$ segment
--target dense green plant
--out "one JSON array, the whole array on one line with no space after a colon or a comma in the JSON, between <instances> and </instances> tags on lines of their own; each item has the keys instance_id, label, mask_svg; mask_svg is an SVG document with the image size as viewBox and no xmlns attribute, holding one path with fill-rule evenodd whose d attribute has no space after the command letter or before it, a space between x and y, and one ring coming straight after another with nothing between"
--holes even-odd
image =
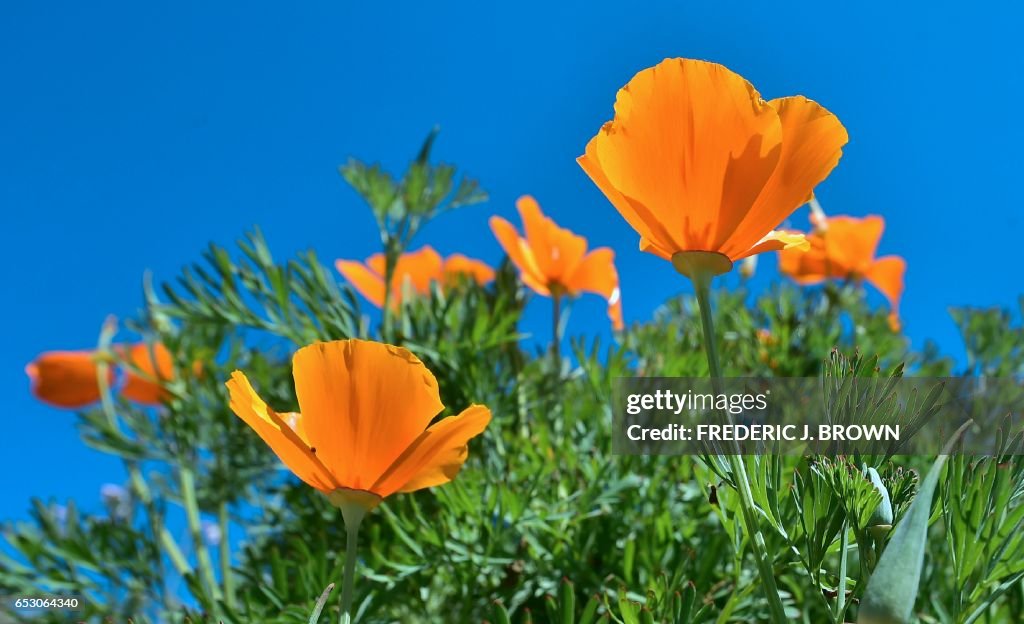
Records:
<instances>
[{"instance_id":1,"label":"dense green plant","mask_svg":"<svg viewBox=\"0 0 1024 624\"><path fill-rule=\"evenodd\" d=\"M84 443L123 460L128 481L128 512L85 515L70 501L62 514L54 501L33 500L29 521L5 525L0 560L0 593L6 595L75 594L84 598L80 618L142 621L307 622L324 588L340 580L345 534L337 509L281 468L273 455L228 408L223 382L234 369L243 369L269 403L284 410L296 408L288 358L295 348L313 341L349 337L382 338L415 351L437 376L445 404L456 413L471 402L487 404L495 416L458 478L443 487L387 500L364 526L356 603L359 622L758 622L769 617L728 466L689 457L619 456L611 454L612 383L620 376L705 376L708 372L695 300L686 294L668 299L651 320L628 327L612 344L577 335L569 356L557 362L541 348L524 346L520 314L528 298L507 264L487 288L466 282L408 301L376 323L349 287L312 252L278 261L258 230L240 241L235 251L214 245L174 283L147 289L144 309L128 327L170 348L178 371L165 406L146 410L106 393L102 403L77 415ZM933 457L864 458L767 456L742 460L787 616L798 622L839 622L852 620L886 545L915 500L920 472L932 465ZM779 283L756 296L743 287L714 293L720 356L727 376L818 376L841 381L849 376L952 375L952 363L931 347L916 352L854 285L830 285L810 290ZM1024 469L1010 439L997 457L954 457L939 476L933 504L926 509L923 579L913 611L925 622L1009 622L1024 618ZM483 196L473 181L455 184L454 168L428 163L433 135L401 179L353 160L341 173L369 203L381 226L383 248L391 257L402 252L423 221L442 210L478 202ZM1024 370L1021 320L1007 311L960 309L953 312L970 354L970 372L1019 377ZM337 620L337 600L327 598L319 621ZM99 344L109 345L115 326L106 325ZM203 537L207 525L217 526L220 540Z\"/></svg>"}]
</instances>

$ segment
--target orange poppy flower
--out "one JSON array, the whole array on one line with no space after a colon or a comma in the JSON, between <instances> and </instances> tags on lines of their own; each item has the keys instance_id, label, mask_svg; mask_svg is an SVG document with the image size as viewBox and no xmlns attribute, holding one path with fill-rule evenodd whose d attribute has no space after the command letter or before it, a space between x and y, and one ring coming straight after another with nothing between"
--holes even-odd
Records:
<instances>
[{"instance_id":1,"label":"orange poppy flower","mask_svg":"<svg viewBox=\"0 0 1024 624\"><path fill-rule=\"evenodd\" d=\"M457 253L444 260L431 246L425 246L418 250L402 254L397 260L392 282L391 305L400 306L403 293L407 285L412 293L422 295L430 293L430 284L435 281L445 285L459 274L466 274L482 286L494 279L494 271L484 263ZM378 307L383 307L385 296L385 254L378 253L368 257L365 263L340 259L336 261L336 268L366 299Z\"/></svg>"},{"instance_id":2,"label":"orange poppy flower","mask_svg":"<svg viewBox=\"0 0 1024 624\"><path fill-rule=\"evenodd\" d=\"M402 348L370 341L352 339L317 343L299 349L293 357L293 372L300 413L276 413L257 394L243 373L235 370L227 384L231 409L254 430L297 477L326 495L336 505L353 501L369 509L395 492L407 492L446 483L458 473L467 456L467 442L482 432L492 417L488 408L477 405L427 426L443 408L434 376L413 354Z\"/></svg>"},{"instance_id":3,"label":"orange poppy flower","mask_svg":"<svg viewBox=\"0 0 1024 624\"><path fill-rule=\"evenodd\" d=\"M462 254L453 254L444 260L442 267L442 280L446 285L464 275L482 286L494 280L495 270L482 261L470 258Z\"/></svg>"},{"instance_id":4,"label":"orange poppy flower","mask_svg":"<svg viewBox=\"0 0 1024 624\"><path fill-rule=\"evenodd\" d=\"M52 351L40 354L35 360L27 365L25 370L31 381L31 391L38 399L53 406L65 408L80 408L100 400L96 352L92 351ZM114 371L109 370L110 383L113 383Z\"/></svg>"},{"instance_id":5,"label":"orange poppy flower","mask_svg":"<svg viewBox=\"0 0 1024 624\"><path fill-rule=\"evenodd\" d=\"M152 344L152 349L145 343L138 343L120 349L121 355L136 370L124 369L124 383L120 391L127 398L140 404L159 405L168 394L162 383L173 379L173 359L168 349L161 343Z\"/></svg>"},{"instance_id":6,"label":"orange poppy flower","mask_svg":"<svg viewBox=\"0 0 1024 624\"><path fill-rule=\"evenodd\" d=\"M100 400L100 390L98 382L97 363L100 358L108 357L95 350L84 351L57 351L44 353L25 367L32 384L32 392L37 398L55 406L67 408L80 408ZM131 364L134 370L123 369L123 383L119 390L125 397L137 403L151 405L160 405L167 392L161 383L173 379L173 361L170 353L162 343L155 343L151 349L145 342L131 345L117 345L113 348L121 358ZM112 364L109 371L109 383L113 386L115 382L115 368ZM194 367L195 374L199 374L202 366L198 361Z\"/></svg>"},{"instance_id":7,"label":"orange poppy flower","mask_svg":"<svg viewBox=\"0 0 1024 624\"><path fill-rule=\"evenodd\" d=\"M734 261L761 252L807 245L800 235L772 230L810 197L814 187L827 177L839 160L848 133L836 117L817 103L800 96L765 101L749 82L720 64L675 57L638 73L617 94L614 116L588 144L578 163L640 236L640 249L673 261L677 269L687 274L685 252L704 252L714 275L730 270Z\"/></svg>"},{"instance_id":8,"label":"orange poppy flower","mask_svg":"<svg viewBox=\"0 0 1024 624\"><path fill-rule=\"evenodd\" d=\"M862 218L846 216L825 217L818 216L813 220L817 229L807 236L811 249L805 252L784 250L779 253L779 270L798 283L808 285L820 283L827 279L864 280L874 285L888 300L892 309L890 321L894 328L898 328L898 305L904 289L905 260L897 256L876 257L876 252L885 224L883 217L873 215Z\"/></svg>"},{"instance_id":9,"label":"orange poppy flower","mask_svg":"<svg viewBox=\"0 0 1024 624\"><path fill-rule=\"evenodd\" d=\"M490 220L491 229L513 263L519 270L523 283L542 296L559 296L563 294L574 297L583 291L598 294L608 301L608 314L616 330L622 330L623 324L618 275L614 265L614 251L606 247L596 248L587 253L587 239L561 227L544 215L535 199L525 194L515 202L524 226L525 237L521 237L515 226L501 217L492 216Z\"/></svg>"}]
</instances>

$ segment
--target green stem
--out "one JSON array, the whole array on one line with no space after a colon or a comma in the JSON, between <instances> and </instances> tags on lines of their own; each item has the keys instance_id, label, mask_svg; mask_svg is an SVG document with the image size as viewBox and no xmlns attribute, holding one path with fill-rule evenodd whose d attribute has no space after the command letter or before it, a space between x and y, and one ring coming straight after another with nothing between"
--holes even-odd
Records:
<instances>
[{"instance_id":1,"label":"green stem","mask_svg":"<svg viewBox=\"0 0 1024 624\"><path fill-rule=\"evenodd\" d=\"M191 568L178 543L163 523L162 516L156 508L151 492L143 475L138 461L122 457L122 461L129 476L130 487L133 495L144 508L154 538L158 539L177 573L181 576L191 573ZM100 335L98 347L97 375L102 408L112 434L123 436L119 424L110 386L110 349L113 337L117 330L116 321L111 317L104 324ZM164 598L165 603L169 603L171 596L165 593Z\"/></svg>"},{"instance_id":2,"label":"green stem","mask_svg":"<svg viewBox=\"0 0 1024 624\"><path fill-rule=\"evenodd\" d=\"M840 624L844 621L846 608L846 589L847 579L848 549L849 545L848 540L848 527L847 522L843 521L840 544L840 561L835 621Z\"/></svg>"},{"instance_id":3,"label":"green stem","mask_svg":"<svg viewBox=\"0 0 1024 624\"><path fill-rule=\"evenodd\" d=\"M218 509L218 524L220 532L219 553L219 560L221 572L221 581L227 606L233 609L235 601L234 599L235 589L234 577L231 566L231 551L229 539L229 523L230 519L227 502L222 500Z\"/></svg>"},{"instance_id":4,"label":"green stem","mask_svg":"<svg viewBox=\"0 0 1024 624\"><path fill-rule=\"evenodd\" d=\"M195 550L198 564L200 580L211 597L216 601L221 595L214 575L212 561L207 546L203 537L199 513L198 500L196 495L194 471L183 462L179 468L179 477L183 504L185 508L187 524Z\"/></svg>"},{"instance_id":5,"label":"green stem","mask_svg":"<svg viewBox=\"0 0 1024 624\"><path fill-rule=\"evenodd\" d=\"M750 541L773 621L777 624L784 624L788 621L778 592L771 559L767 555L764 538L759 528L752 491L742 459L739 455L734 454L727 457L739 496L742 517L746 531ZM691 275L702 320L705 347L712 384L716 393L721 393L722 371L718 357L713 318L710 302L710 287L712 274L697 272Z\"/></svg>"},{"instance_id":6,"label":"green stem","mask_svg":"<svg viewBox=\"0 0 1024 624\"><path fill-rule=\"evenodd\" d=\"M126 461L125 464L128 471L131 490L146 510L151 529L165 550L175 570L179 575L184 576L191 573L191 568L178 543L163 523L161 515L157 511L154 505L152 495L139 467L135 461Z\"/></svg>"},{"instance_id":7,"label":"green stem","mask_svg":"<svg viewBox=\"0 0 1024 624\"><path fill-rule=\"evenodd\" d=\"M342 504L341 509L346 530L346 546L343 585L341 603L341 624L350 624L352 620L351 608L354 596L353 592L357 558L358 540L358 533L363 518L367 509L357 504Z\"/></svg>"},{"instance_id":8,"label":"green stem","mask_svg":"<svg viewBox=\"0 0 1024 624\"><path fill-rule=\"evenodd\" d=\"M561 334L561 293L553 289L552 292L553 310L552 319L552 343L551 350L556 369L560 368L561 358L560 345L562 337Z\"/></svg>"},{"instance_id":9,"label":"green stem","mask_svg":"<svg viewBox=\"0 0 1024 624\"><path fill-rule=\"evenodd\" d=\"M392 295L392 286L397 260L396 246L394 245L393 240L390 236L385 236L385 261L384 284L384 294L381 312L381 337L384 342L390 342L390 335Z\"/></svg>"}]
</instances>

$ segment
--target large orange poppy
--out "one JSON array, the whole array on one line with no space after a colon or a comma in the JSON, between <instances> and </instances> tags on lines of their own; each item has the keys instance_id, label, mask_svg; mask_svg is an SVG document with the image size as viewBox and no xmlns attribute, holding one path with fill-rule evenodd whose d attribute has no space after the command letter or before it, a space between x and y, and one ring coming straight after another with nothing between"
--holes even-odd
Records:
<instances>
[{"instance_id":1,"label":"large orange poppy","mask_svg":"<svg viewBox=\"0 0 1024 624\"><path fill-rule=\"evenodd\" d=\"M905 260L898 256L876 257L877 248L885 226L883 217L872 215L862 218L839 216L815 219L816 229L807 236L811 248L805 252L785 250L779 252L780 271L799 283L808 285L820 283L828 279L839 279L872 283L889 301L892 311L890 322L898 328L898 305L904 289Z\"/></svg>"},{"instance_id":2,"label":"large orange poppy","mask_svg":"<svg viewBox=\"0 0 1024 624\"><path fill-rule=\"evenodd\" d=\"M293 373L300 412L280 413L265 405L242 372L235 371L227 383L232 411L250 425L292 472L336 503L355 501L369 509L395 492L408 492L445 483L456 476L468 455L468 441L482 432L492 417L488 408L474 404L455 416L445 417L430 426L430 421L443 410L435 378L419 359L405 349L377 342L352 339L317 343L299 349L293 357Z\"/></svg>"},{"instance_id":3,"label":"large orange poppy","mask_svg":"<svg viewBox=\"0 0 1024 624\"><path fill-rule=\"evenodd\" d=\"M391 305L396 307L400 305L407 287L411 293L421 295L428 294L432 283L436 282L443 286L464 274L483 286L494 279L494 270L481 261L469 258L461 254L455 254L445 259L429 245L418 250L400 255L395 265L391 294ZM377 307L383 307L385 296L385 257L383 253L376 253L363 262L338 259L335 267L365 298Z\"/></svg>"},{"instance_id":4,"label":"large orange poppy","mask_svg":"<svg viewBox=\"0 0 1024 624\"><path fill-rule=\"evenodd\" d=\"M587 252L587 239L561 227L545 216L534 198L527 195L519 198L516 204L524 226L525 236L520 236L514 225L499 216L491 216L490 223L493 232L513 263L519 269L522 282L539 294L546 296L576 296L582 292L596 293L608 301L608 314L616 330L622 329L623 325L619 279L614 264L614 253L610 248L602 247Z\"/></svg>"},{"instance_id":5,"label":"large orange poppy","mask_svg":"<svg viewBox=\"0 0 1024 624\"><path fill-rule=\"evenodd\" d=\"M613 120L604 124L577 162L640 236L640 249L673 261L682 272L677 256L682 252L710 252L717 257L713 273L729 271L733 261L765 251L807 246L800 235L773 230L810 197L813 190L837 164L848 135L836 116L808 98L797 96L767 101L742 77L719 64L675 57L638 73L618 92Z\"/></svg>"}]
</instances>

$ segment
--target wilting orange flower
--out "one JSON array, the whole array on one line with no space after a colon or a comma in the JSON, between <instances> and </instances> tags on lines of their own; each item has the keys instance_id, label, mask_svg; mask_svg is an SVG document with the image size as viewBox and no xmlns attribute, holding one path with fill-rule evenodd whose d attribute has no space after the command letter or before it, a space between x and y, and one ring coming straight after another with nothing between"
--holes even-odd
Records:
<instances>
[{"instance_id":1,"label":"wilting orange flower","mask_svg":"<svg viewBox=\"0 0 1024 624\"><path fill-rule=\"evenodd\" d=\"M807 236L811 249L805 252L784 250L779 253L780 271L801 284L816 284L830 278L858 281L864 280L874 285L889 301L892 311L890 321L894 328L898 327L898 306L904 287L905 260L897 256L874 257L885 225L883 217L871 215L863 218L840 216L815 219L816 230Z\"/></svg>"},{"instance_id":2,"label":"wilting orange flower","mask_svg":"<svg viewBox=\"0 0 1024 624\"><path fill-rule=\"evenodd\" d=\"M297 350L293 359L293 374L300 413L277 413L258 396L243 373L235 370L227 384L231 409L256 431L287 467L303 481L327 495L336 504L353 501L370 508L395 492L408 492L449 482L457 474L466 458L468 441L482 432L491 418L490 410L474 404L456 416L447 417L429 426L431 420L443 410L435 377L412 353L402 348L376 342L353 339L316 343Z\"/></svg>"},{"instance_id":3,"label":"wilting orange flower","mask_svg":"<svg viewBox=\"0 0 1024 624\"><path fill-rule=\"evenodd\" d=\"M25 367L31 381L33 394L41 400L55 406L67 408L80 408L100 400L100 392L97 367L98 361L106 356L95 350L84 351L56 351L43 353ZM152 354L148 345L143 342L131 345L114 347L115 351L136 370L123 368L123 384L120 388L121 393L128 399L141 404L160 405L167 392L161 383L173 379L173 363L170 353L162 343L153 344ZM109 383L113 387L115 383L115 370L112 365L109 371ZM196 369L197 375L200 367L197 362Z\"/></svg>"},{"instance_id":4,"label":"wilting orange flower","mask_svg":"<svg viewBox=\"0 0 1024 624\"><path fill-rule=\"evenodd\" d=\"M25 370L30 379L32 392L38 399L55 406L65 408L79 408L100 400L96 353L92 351L52 351L41 354L32 362L27 365ZM112 369L109 373L111 385L115 377Z\"/></svg>"},{"instance_id":5,"label":"wilting orange flower","mask_svg":"<svg viewBox=\"0 0 1024 624\"><path fill-rule=\"evenodd\" d=\"M418 250L402 254L397 260L392 281L391 305L398 307L401 303L402 295L407 284L413 294L429 294L432 281L444 286L461 275L466 275L482 285L494 280L494 270L481 261L469 258L461 254L455 254L444 260L431 246L425 246ZM366 299L378 307L383 307L385 296L385 254L378 253L368 257L365 263L340 259L336 261L336 267Z\"/></svg>"},{"instance_id":6,"label":"wilting orange flower","mask_svg":"<svg viewBox=\"0 0 1024 624\"><path fill-rule=\"evenodd\" d=\"M679 263L672 257L681 252L715 252L714 273L729 271L733 261L762 252L806 245L801 236L772 230L808 199L815 188L837 164L848 135L836 116L811 100L798 96L765 101L749 82L720 64L675 57L638 73L617 94L614 116L588 144L578 163L640 236L640 249Z\"/></svg>"},{"instance_id":7,"label":"wilting orange flower","mask_svg":"<svg viewBox=\"0 0 1024 624\"><path fill-rule=\"evenodd\" d=\"M561 227L544 215L535 199L527 195L519 198L516 204L524 225L525 237L520 237L514 225L499 216L490 217L490 225L499 242L518 269L523 283L539 294L547 296L558 295L576 296L581 292L590 292L603 296L608 302L608 313L616 330L622 329L623 324L618 275L614 265L614 252L608 247L595 248L587 254L587 239Z\"/></svg>"},{"instance_id":8,"label":"wilting orange flower","mask_svg":"<svg viewBox=\"0 0 1024 624\"><path fill-rule=\"evenodd\" d=\"M168 394L162 383L171 380L173 376L173 359L168 349L161 343L156 343L151 346L144 343L138 343L121 350L121 356L136 370L124 369L124 383L120 391L126 398L139 403L157 405L162 403Z\"/></svg>"}]
</instances>

